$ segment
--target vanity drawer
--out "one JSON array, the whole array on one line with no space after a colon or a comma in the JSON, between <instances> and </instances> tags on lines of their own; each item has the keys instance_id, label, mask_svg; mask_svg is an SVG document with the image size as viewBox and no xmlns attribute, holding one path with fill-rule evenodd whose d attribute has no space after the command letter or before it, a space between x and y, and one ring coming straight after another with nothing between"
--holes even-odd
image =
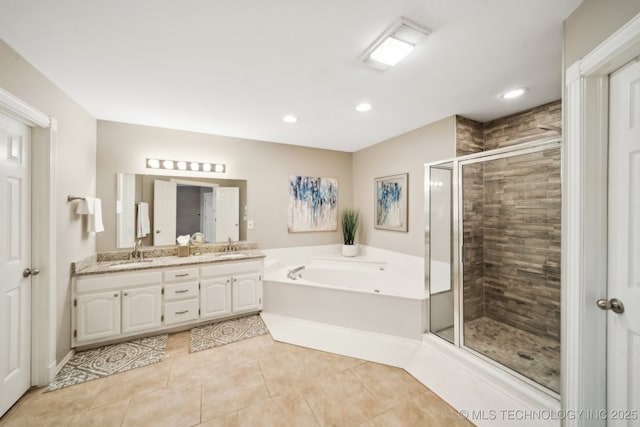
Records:
<instances>
[{"instance_id":1,"label":"vanity drawer","mask_svg":"<svg viewBox=\"0 0 640 427\"><path fill-rule=\"evenodd\" d=\"M180 269L170 270L164 271L164 280L167 282L175 282L180 281L193 280L198 278L198 268L186 268L184 269Z\"/></svg>"},{"instance_id":2,"label":"vanity drawer","mask_svg":"<svg viewBox=\"0 0 640 427\"><path fill-rule=\"evenodd\" d=\"M199 307L198 298L188 300L165 303L164 323L167 324L179 323L198 319L199 315L198 311Z\"/></svg>"},{"instance_id":3,"label":"vanity drawer","mask_svg":"<svg viewBox=\"0 0 640 427\"><path fill-rule=\"evenodd\" d=\"M198 284L197 280L192 282L169 284L165 285L164 289L165 291L165 300L167 301L188 298L193 298L198 296Z\"/></svg>"}]
</instances>

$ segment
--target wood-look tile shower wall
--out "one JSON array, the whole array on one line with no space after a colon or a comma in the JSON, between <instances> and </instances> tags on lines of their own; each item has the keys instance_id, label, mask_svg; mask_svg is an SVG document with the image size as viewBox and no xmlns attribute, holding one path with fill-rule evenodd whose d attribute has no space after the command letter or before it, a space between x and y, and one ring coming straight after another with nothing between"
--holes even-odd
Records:
<instances>
[{"instance_id":1,"label":"wood-look tile shower wall","mask_svg":"<svg viewBox=\"0 0 640 427\"><path fill-rule=\"evenodd\" d=\"M559 338L560 328L560 225L561 219L560 148L548 151L469 165L463 169L463 189L464 209L463 216L464 274L464 320L486 316L540 336ZM561 125L561 103L557 101L514 115L494 120L483 124L458 116L456 122L457 155L461 155L519 144L546 137L555 137L556 133L537 129L538 124ZM478 141L479 134L483 135L482 142Z\"/></svg>"}]
</instances>

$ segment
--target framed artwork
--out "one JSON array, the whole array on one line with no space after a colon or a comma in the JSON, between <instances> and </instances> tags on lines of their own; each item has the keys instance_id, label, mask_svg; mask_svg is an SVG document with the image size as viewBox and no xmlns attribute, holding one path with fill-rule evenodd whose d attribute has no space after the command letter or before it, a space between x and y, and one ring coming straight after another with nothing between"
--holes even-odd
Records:
<instances>
[{"instance_id":1,"label":"framed artwork","mask_svg":"<svg viewBox=\"0 0 640 427\"><path fill-rule=\"evenodd\" d=\"M329 178L302 176L289 176L288 228L288 232L305 232L336 231L338 223L338 183L336 179Z\"/></svg>"},{"instance_id":2,"label":"framed artwork","mask_svg":"<svg viewBox=\"0 0 640 427\"><path fill-rule=\"evenodd\" d=\"M375 195L374 218L375 216L374 228L388 230L406 232L408 231L408 173L383 177L374 178L375 191Z\"/></svg>"}]
</instances>

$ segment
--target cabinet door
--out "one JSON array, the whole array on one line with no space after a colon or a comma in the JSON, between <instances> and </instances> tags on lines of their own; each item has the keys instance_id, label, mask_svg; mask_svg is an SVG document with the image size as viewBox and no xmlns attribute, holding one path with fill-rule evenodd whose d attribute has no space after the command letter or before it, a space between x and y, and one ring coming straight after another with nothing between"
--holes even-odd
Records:
<instances>
[{"instance_id":1,"label":"cabinet door","mask_svg":"<svg viewBox=\"0 0 640 427\"><path fill-rule=\"evenodd\" d=\"M232 280L233 288L233 312L239 312L259 310L262 308L262 283L260 274L255 273L253 274L248 274L235 276Z\"/></svg>"},{"instance_id":2,"label":"cabinet door","mask_svg":"<svg viewBox=\"0 0 640 427\"><path fill-rule=\"evenodd\" d=\"M223 316L231 313L231 277L214 278L201 280L200 304L200 315L201 319Z\"/></svg>"},{"instance_id":3,"label":"cabinet door","mask_svg":"<svg viewBox=\"0 0 640 427\"><path fill-rule=\"evenodd\" d=\"M74 333L77 342L81 342L90 341L107 338L120 334L120 310L121 306L120 297L120 291L109 291L105 292L77 296L75 303L76 307L76 329Z\"/></svg>"},{"instance_id":4,"label":"cabinet door","mask_svg":"<svg viewBox=\"0 0 640 427\"><path fill-rule=\"evenodd\" d=\"M122 290L122 332L126 334L131 332L154 329L161 327L161 295L162 285L158 285L142 288Z\"/></svg>"}]
</instances>

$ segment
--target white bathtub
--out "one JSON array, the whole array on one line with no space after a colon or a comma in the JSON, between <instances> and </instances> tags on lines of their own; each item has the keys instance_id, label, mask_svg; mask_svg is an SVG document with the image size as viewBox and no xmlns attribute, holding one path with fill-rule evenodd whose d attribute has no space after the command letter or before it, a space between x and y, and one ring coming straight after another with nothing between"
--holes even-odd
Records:
<instances>
[{"instance_id":1,"label":"white bathtub","mask_svg":"<svg viewBox=\"0 0 640 427\"><path fill-rule=\"evenodd\" d=\"M426 324L426 293L424 287L422 258L371 248L362 248L362 255L354 258L347 258L340 255L340 245L281 249L263 251L266 255L263 312L378 333L420 340ZM294 281L286 277L292 268L305 265Z\"/></svg>"}]
</instances>

